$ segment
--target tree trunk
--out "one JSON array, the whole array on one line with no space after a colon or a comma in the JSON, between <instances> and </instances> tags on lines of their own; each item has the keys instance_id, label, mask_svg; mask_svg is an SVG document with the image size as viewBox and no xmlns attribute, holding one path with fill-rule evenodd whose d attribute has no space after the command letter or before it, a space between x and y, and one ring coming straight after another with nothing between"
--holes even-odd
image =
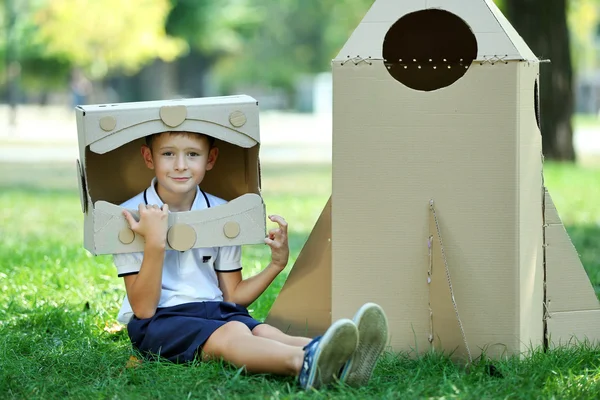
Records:
<instances>
[{"instance_id":1,"label":"tree trunk","mask_svg":"<svg viewBox=\"0 0 600 400\"><path fill-rule=\"evenodd\" d=\"M540 67L540 97L542 144L544 156L549 159L562 160L575 160L575 154L573 146L573 131L571 121L574 104L572 81L573 76L570 51L569 33L567 26L567 11L566 0L504 0L505 9L507 17L511 23L540 60L549 59L551 63L542 63Z\"/></svg>"}]
</instances>

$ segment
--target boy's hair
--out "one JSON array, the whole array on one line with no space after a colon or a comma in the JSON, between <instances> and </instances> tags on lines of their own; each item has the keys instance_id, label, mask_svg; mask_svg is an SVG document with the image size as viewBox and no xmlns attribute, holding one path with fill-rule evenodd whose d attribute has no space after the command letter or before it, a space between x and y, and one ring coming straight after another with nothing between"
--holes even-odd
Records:
<instances>
[{"instance_id":1,"label":"boy's hair","mask_svg":"<svg viewBox=\"0 0 600 400\"><path fill-rule=\"evenodd\" d=\"M191 132L181 132L165 131L167 132L162 132L146 136L145 139L146 146L148 146L151 150L152 148L152 144L156 136L166 133L172 134L193 135L199 135L199 136L207 138L207 139L209 143L209 148L213 148L215 143L215 139L214 137L199 133Z\"/></svg>"}]
</instances>

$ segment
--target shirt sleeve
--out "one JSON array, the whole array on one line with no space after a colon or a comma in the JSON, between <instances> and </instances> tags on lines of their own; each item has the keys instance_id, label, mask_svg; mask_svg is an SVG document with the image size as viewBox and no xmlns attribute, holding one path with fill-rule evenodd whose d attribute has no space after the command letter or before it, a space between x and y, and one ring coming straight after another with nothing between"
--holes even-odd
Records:
<instances>
[{"instance_id":1,"label":"shirt sleeve","mask_svg":"<svg viewBox=\"0 0 600 400\"><path fill-rule=\"evenodd\" d=\"M136 252L138 253L133 253L113 254L113 261L117 269L118 277L122 277L139 273L142 264L143 258L143 252Z\"/></svg>"},{"instance_id":2,"label":"shirt sleeve","mask_svg":"<svg viewBox=\"0 0 600 400\"><path fill-rule=\"evenodd\" d=\"M225 247L219 247L217 257L215 261L214 266L215 271L220 272L233 272L242 270L241 261L241 246L227 246Z\"/></svg>"}]
</instances>

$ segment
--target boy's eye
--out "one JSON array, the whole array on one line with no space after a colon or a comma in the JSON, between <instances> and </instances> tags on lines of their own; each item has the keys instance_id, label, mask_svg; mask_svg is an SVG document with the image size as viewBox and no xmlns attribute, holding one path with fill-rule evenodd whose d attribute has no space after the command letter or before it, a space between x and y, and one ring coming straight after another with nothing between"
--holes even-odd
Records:
<instances>
[{"instance_id":1,"label":"boy's eye","mask_svg":"<svg viewBox=\"0 0 600 400\"><path fill-rule=\"evenodd\" d=\"M194 152L190 152L189 155L189 156L194 157L200 156L199 155L199 153Z\"/></svg>"},{"instance_id":2,"label":"boy's eye","mask_svg":"<svg viewBox=\"0 0 600 400\"><path fill-rule=\"evenodd\" d=\"M162 155L167 156L172 156L173 154L173 152L167 151L168 152L163 152Z\"/></svg>"}]
</instances>

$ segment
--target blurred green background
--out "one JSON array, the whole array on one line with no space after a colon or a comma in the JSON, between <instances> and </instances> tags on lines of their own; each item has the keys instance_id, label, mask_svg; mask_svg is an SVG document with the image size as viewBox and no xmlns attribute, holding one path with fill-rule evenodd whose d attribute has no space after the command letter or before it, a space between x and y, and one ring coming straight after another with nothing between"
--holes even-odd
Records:
<instances>
[{"instance_id":1,"label":"blurred green background","mask_svg":"<svg viewBox=\"0 0 600 400\"><path fill-rule=\"evenodd\" d=\"M17 128L24 121L51 119L52 129L42 135L47 143L53 137L63 138L75 135L73 131L59 135L73 118L69 112L75 104L92 104L246 93L258 99L263 111L271 110L301 113L329 113L331 108L331 86L330 63L372 4L374 0L317 1L313 0L132 0L0 0L0 148L36 127ZM544 152L547 158L572 161L600 152L600 144L595 133L600 102L600 75L598 51L600 44L600 0L494 0L539 58L552 61L542 64L540 87ZM45 106L46 114L33 106Z\"/></svg>"},{"instance_id":2,"label":"blurred green background","mask_svg":"<svg viewBox=\"0 0 600 400\"><path fill-rule=\"evenodd\" d=\"M109 256L93 257L83 249L82 221L74 163L78 156L74 105L225 95L244 93L255 97L260 103L262 193L269 213L280 213L290 222L290 265L250 308L255 317L265 318L331 192L331 63L374 0L0 0L0 304L0 392L6 398L250 398L292 398L297 394L291 381L239 376L235 371L204 365L196 369L144 364L141 369L125 367L132 350L124 331L114 324L125 290ZM541 64L540 92L546 183L596 292L600 296L600 133L600 0L495 0L537 56L551 62ZM572 352L541 353L531 361L514 359L498 365L507 378L499 381L480 368L469 373L452 367L446 358L426 357L415 362L389 357L377 367L374 383L363 391L336 391L346 398L398 398L398 393L407 394L402 398L597 398L599 387L598 349L582 347ZM255 274L269 261L267 246L249 246L244 249L244 275Z\"/></svg>"}]
</instances>

